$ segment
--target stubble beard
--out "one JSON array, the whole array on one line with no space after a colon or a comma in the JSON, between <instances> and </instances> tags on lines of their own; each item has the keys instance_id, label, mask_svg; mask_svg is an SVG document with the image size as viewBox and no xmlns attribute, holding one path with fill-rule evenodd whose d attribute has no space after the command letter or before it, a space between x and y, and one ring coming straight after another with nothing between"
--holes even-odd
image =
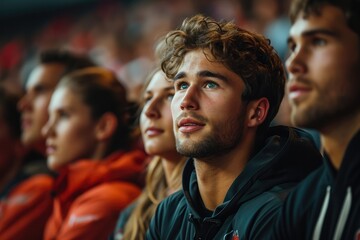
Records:
<instances>
[{"instance_id":1,"label":"stubble beard","mask_svg":"<svg viewBox=\"0 0 360 240\"><path fill-rule=\"evenodd\" d=\"M327 91L322 91L318 98L316 102L310 105L306 108L302 110L297 110L298 107L293 105L293 109L291 115L291 117L293 124L299 127L314 129L321 131L329 125L337 121L338 119L350 116L351 115L356 112L359 112L360 100L360 93L358 93L358 90L346 91L335 97L328 98L325 92Z\"/></svg>"},{"instance_id":2,"label":"stubble beard","mask_svg":"<svg viewBox=\"0 0 360 240\"><path fill-rule=\"evenodd\" d=\"M178 152L182 155L206 161L207 160L213 159L213 157L220 156L224 154L234 148L237 147L243 136L243 129L245 117L244 116L245 113L240 113L238 117L231 120L220 126L219 125L213 126L213 130L208 134L201 139L197 141L193 141L188 139L181 141L176 136L176 148ZM191 138L188 134L185 138Z\"/></svg>"}]
</instances>

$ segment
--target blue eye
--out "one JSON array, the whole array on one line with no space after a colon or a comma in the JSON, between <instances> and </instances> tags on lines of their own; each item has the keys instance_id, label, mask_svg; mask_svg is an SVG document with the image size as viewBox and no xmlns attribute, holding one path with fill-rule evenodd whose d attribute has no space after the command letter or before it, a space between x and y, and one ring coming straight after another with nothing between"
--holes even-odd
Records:
<instances>
[{"instance_id":1,"label":"blue eye","mask_svg":"<svg viewBox=\"0 0 360 240\"><path fill-rule=\"evenodd\" d=\"M218 87L218 84L217 84L213 82L207 82L205 86L206 88L213 89Z\"/></svg>"},{"instance_id":2,"label":"blue eye","mask_svg":"<svg viewBox=\"0 0 360 240\"><path fill-rule=\"evenodd\" d=\"M185 82L181 82L177 84L177 89L180 90L184 90L188 88L190 86Z\"/></svg>"},{"instance_id":3,"label":"blue eye","mask_svg":"<svg viewBox=\"0 0 360 240\"><path fill-rule=\"evenodd\" d=\"M321 38L314 38L312 41L313 44L317 46L325 46L327 42L327 41Z\"/></svg>"}]
</instances>

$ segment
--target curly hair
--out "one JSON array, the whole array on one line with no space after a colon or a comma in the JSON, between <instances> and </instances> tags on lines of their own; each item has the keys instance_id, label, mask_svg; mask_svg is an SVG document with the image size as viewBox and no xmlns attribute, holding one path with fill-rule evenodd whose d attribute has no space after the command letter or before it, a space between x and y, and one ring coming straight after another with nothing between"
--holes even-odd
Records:
<instances>
[{"instance_id":1,"label":"curly hair","mask_svg":"<svg viewBox=\"0 0 360 240\"><path fill-rule=\"evenodd\" d=\"M291 4L289 13L290 17L292 23L294 23L299 14L303 12L305 19L309 15L313 14L318 15L322 6L327 5L331 5L341 9L344 13L347 21L348 26L356 33L360 36L360 0L293 0L292 4Z\"/></svg>"},{"instance_id":2,"label":"curly hair","mask_svg":"<svg viewBox=\"0 0 360 240\"><path fill-rule=\"evenodd\" d=\"M267 98L270 104L269 112L263 124L259 126L258 131L265 130L278 112L279 107L284 95L285 79L285 73L282 62L278 55L270 44L270 41L261 35L244 30L231 22L221 21L217 22L211 18L200 15L193 16L195 17L185 19L180 28L170 32L166 36L162 47L161 62L161 66L168 78L172 79L176 74L183 61L184 57L188 52L199 49L205 50L209 50L211 56L205 54L209 61L219 62L241 77L245 84L245 89L241 96L244 101L249 101L259 99L263 97Z\"/></svg>"}]
</instances>

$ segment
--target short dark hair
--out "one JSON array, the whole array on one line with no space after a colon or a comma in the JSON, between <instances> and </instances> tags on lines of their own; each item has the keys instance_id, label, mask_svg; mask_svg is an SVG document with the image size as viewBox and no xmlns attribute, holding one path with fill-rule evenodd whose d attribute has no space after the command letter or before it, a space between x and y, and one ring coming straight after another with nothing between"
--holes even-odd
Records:
<instances>
[{"instance_id":1,"label":"short dark hair","mask_svg":"<svg viewBox=\"0 0 360 240\"><path fill-rule=\"evenodd\" d=\"M66 75L66 74L79 69L96 66L96 65L88 56L81 54L77 54L68 50L60 49L49 49L40 53L39 59L39 63L42 64L48 64L55 63L59 64L64 65L65 69L63 74L62 75L62 76Z\"/></svg>"},{"instance_id":2,"label":"short dark hair","mask_svg":"<svg viewBox=\"0 0 360 240\"><path fill-rule=\"evenodd\" d=\"M9 128L12 136L16 138L20 138L21 134L21 117L20 113L17 108L17 104L20 97L14 93L7 92L5 88L0 86L0 113L6 124Z\"/></svg>"},{"instance_id":3,"label":"short dark hair","mask_svg":"<svg viewBox=\"0 0 360 240\"><path fill-rule=\"evenodd\" d=\"M282 61L270 44L270 41L263 36L243 29L231 22L222 21L218 22L211 18L200 15L193 16L195 17L185 19L180 28L168 33L161 47L160 55L161 59L161 66L166 75L171 79L175 76L187 52L198 49L207 49L211 52L212 56L209 60L219 62L241 77L245 84L245 89L241 96L243 100L248 101L259 99L263 97L267 98L270 104L269 112L263 124L259 126L258 132L266 130L277 113L284 95L285 81L285 73Z\"/></svg>"},{"instance_id":4,"label":"short dark hair","mask_svg":"<svg viewBox=\"0 0 360 240\"><path fill-rule=\"evenodd\" d=\"M290 9L290 18L293 24L300 13L304 13L305 17L311 14L318 14L321 7L325 5L331 5L339 8L343 11L347 21L348 26L355 32L360 36L360 0L293 0Z\"/></svg>"},{"instance_id":5,"label":"short dark hair","mask_svg":"<svg viewBox=\"0 0 360 240\"><path fill-rule=\"evenodd\" d=\"M128 109L129 104L126 98L126 90L125 88L116 77L114 73L109 70L102 67L93 67L89 68L86 68L72 72L61 79L57 87L68 87L75 92L90 109L93 119L99 119L104 114L108 112L113 113L116 117L118 121L117 131L113 134L110 145L106 153L107 154L120 149L126 150L131 145L130 136L130 127L128 122L129 118Z\"/></svg>"}]
</instances>

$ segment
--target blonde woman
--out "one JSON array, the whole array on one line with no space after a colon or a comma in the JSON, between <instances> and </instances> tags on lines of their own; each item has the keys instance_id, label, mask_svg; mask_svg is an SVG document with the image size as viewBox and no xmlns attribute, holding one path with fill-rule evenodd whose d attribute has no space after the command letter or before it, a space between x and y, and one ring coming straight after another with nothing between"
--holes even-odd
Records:
<instances>
[{"instance_id":1,"label":"blonde woman","mask_svg":"<svg viewBox=\"0 0 360 240\"><path fill-rule=\"evenodd\" d=\"M142 193L135 203L127 209L120 215L114 237L115 240L124 239L134 239L138 240L145 239L145 235L151 219L159 202L172 193L181 188L181 174L186 159L177 153L175 145L175 140L173 132L173 125L170 107L171 101L174 94L173 84L168 80L160 69L156 69L150 76L144 88L142 110L140 114L140 127L145 149L145 150L152 158L148 168L145 187Z\"/></svg>"}]
</instances>

